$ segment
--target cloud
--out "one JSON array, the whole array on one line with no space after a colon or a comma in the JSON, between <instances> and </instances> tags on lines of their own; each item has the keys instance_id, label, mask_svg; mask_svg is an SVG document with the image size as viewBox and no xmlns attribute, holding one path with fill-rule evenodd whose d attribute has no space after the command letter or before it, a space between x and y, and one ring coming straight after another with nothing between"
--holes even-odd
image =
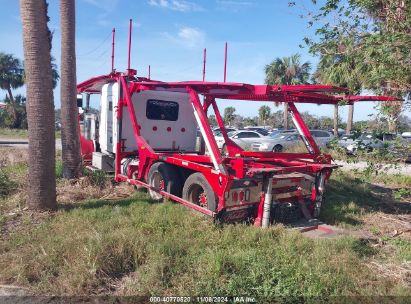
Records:
<instances>
[{"instance_id":1,"label":"cloud","mask_svg":"<svg viewBox=\"0 0 411 304\"><path fill-rule=\"evenodd\" d=\"M247 9L249 7L254 5L255 3L256 2L249 0L251 1L243 0L245 1L235 0L217 0L217 3L218 9L223 10L237 12L243 9Z\"/></svg>"},{"instance_id":2,"label":"cloud","mask_svg":"<svg viewBox=\"0 0 411 304\"><path fill-rule=\"evenodd\" d=\"M226 5L243 6L247 6L252 5L255 3L252 1L243 1L225 0L217 0L217 3L222 5Z\"/></svg>"},{"instance_id":3,"label":"cloud","mask_svg":"<svg viewBox=\"0 0 411 304\"><path fill-rule=\"evenodd\" d=\"M193 2L182 0L149 0L148 3L149 5L166 9L183 12L194 11L204 11L204 8Z\"/></svg>"},{"instance_id":4,"label":"cloud","mask_svg":"<svg viewBox=\"0 0 411 304\"><path fill-rule=\"evenodd\" d=\"M188 27L184 27L179 30L178 35L178 36L182 41L186 42L188 46L192 47L197 46L204 43L205 38L205 34L201 31L197 29Z\"/></svg>"},{"instance_id":5,"label":"cloud","mask_svg":"<svg viewBox=\"0 0 411 304\"><path fill-rule=\"evenodd\" d=\"M205 38L205 33L200 30L196 28L188 27L181 27L177 33L173 35L167 32L164 33L164 36L169 40L173 42L189 48L201 47L204 46Z\"/></svg>"},{"instance_id":6,"label":"cloud","mask_svg":"<svg viewBox=\"0 0 411 304\"><path fill-rule=\"evenodd\" d=\"M107 13L112 12L117 5L118 1L119 0L83 0L83 1L100 9L106 12Z\"/></svg>"}]
</instances>

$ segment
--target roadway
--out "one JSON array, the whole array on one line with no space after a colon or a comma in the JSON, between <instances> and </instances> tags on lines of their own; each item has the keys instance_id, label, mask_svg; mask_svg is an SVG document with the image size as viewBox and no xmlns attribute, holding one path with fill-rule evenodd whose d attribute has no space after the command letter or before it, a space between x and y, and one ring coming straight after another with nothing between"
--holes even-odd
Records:
<instances>
[{"instance_id":1,"label":"roadway","mask_svg":"<svg viewBox=\"0 0 411 304\"><path fill-rule=\"evenodd\" d=\"M3 147L11 147L16 148L27 149L28 147L28 139L24 139L4 138L0 138L0 148ZM56 149L61 150L62 148L61 139L57 138L59 139L56 139Z\"/></svg>"}]
</instances>

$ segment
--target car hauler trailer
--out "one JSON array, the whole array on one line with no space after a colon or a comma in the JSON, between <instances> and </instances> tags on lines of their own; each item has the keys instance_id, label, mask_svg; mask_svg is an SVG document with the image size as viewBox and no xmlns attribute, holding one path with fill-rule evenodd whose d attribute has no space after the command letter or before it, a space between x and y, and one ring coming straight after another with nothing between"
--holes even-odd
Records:
<instances>
[{"instance_id":1,"label":"car hauler trailer","mask_svg":"<svg viewBox=\"0 0 411 304\"><path fill-rule=\"evenodd\" d=\"M318 217L324 197L325 186L332 172L338 166L331 163L331 156L321 152L296 107L295 103L334 104L342 102L394 100L394 98L381 96L347 96L343 88L321 85L277 86L197 81L179 82L162 82L136 76L134 70L129 69L125 74L116 72L93 78L79 84L77 88L79 94L100 94L101 103L98 136L93 142L82 137L82 150L85 161L102 170L113 171L117 182L127 182L133 185L147 188L153 200L159 201L166 197L212 217L225 221L249 220L258 226L276 222L285 222L302 217L308 219ZM228 138L216 101L221 100L243 100L251 103L261 101L277 103L286 102L293 122L307 149L307 153L285 153L245 151ZM218 148L206 115L211 108L213 110L225 141L228 155L222 155ZM200 130L204 142L199 148L196 144L197 126Z\"/></svg>"}]
</instances>

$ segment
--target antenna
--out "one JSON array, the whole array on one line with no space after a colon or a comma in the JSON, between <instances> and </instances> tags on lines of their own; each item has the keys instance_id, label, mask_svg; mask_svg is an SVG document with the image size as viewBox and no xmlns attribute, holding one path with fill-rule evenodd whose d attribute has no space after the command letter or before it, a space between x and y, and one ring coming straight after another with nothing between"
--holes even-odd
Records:
<instances>
[{"instance_id":1,"label":"antenna","mask_svg":"<svg viewBox=\"0 0 411 304\"><path fill-rule=\"evenodd\" d=\"M130 63L131 47L131 43L132 27L132 19L130 19L129 22L129 34L128 51L128 68L127 70L129 73L130 69Z\"/></svg>"},{"instance_id":2,"label":"antenna","mask_svg":"<svg viewBox=\"0 0 411 304\"><path fill-rule=\"evenodd\" d=\"M224 82L226 82L226 75L227 59L227 41L225 44L225 51L224 66Z\"/></svg>"},{"instance_id":3,"label":"antenna","mask_svg":"<svg viewBox=\"0 0 411 304\"><path fill-rule=\"evenodd\" d=\"M115 47L115 28L113 28L112 33L112 53L111 57L112 65L111 71L113 74L114 70L114 63Z\"/></svg>"},{"instance_id":4,"label":"antenna","mask_svg":"<svg viewBox=\"0 0 411 304\"><path fill-rule=\"evenodd\" d=\"M151 77L151 67L152 66L148 65L148 78L150 81Z\"/></svg>"},{"instance_id":5,"label":"antenna","mask_svg":"<svg viewBox=\"0 0 411 304\"><path fill-rule=\"evenodd\" d=\"M205 81L206 67L206 48L204 48L204 52L203 63L203 77L202 81L204 82Z\"/></svg>"}]
</instances>

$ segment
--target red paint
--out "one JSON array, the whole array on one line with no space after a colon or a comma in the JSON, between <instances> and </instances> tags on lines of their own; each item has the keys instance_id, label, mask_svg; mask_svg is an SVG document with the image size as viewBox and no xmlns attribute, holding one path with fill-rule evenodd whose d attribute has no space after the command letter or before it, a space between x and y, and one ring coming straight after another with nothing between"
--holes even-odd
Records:
<instances>
[{"instance_id":1,"label":"red paint","mask_svg":"<svg viewBox=\"0 0 411 304\"><path fill-rule=\"evenodd\" d=\"M237 192L233 192L232 199L235 203L238 199L238 193Z\"/></svg>"},{"instance_id":2,"label":"red paint","mask_svg":"<svg viewBox=\"0 0 411 304\"><path fill-rule=\"evenodd\" d=\"M305 103L336 104L343 100L354 102L365 100L396 100L391 97L370 97L334 95L338 92L344 92L344 89L331 86L317 85L285 86L253 85L241 83L226 83L195 81L181 82L169 82L149 81L145 78L138 79L128 74L112 73L90 79L79 84L77 88L78 92L99 93L102 85L115 81L120 84L123 93L118 105L117 117L120 121L123 117L123 111L128 111L137 148L136 152L125 152L124 142L115 143L117 151L115 158L116 168L115 175L117 181L127 181L134 185L141 185L147 188L152 189L149 185L144 182L150 167L153 163L160 160L178 167L188 168L193 172L199 172L203 174L218 198L217 213L212 212L194 203L189 202L161 190L157 191L163 195L200 212L214 217L218 212L226 210L226 200L225 193L230 193L232 184L234 180L247 177L253 182L258 181L253 177L264 175L280 175L299 171L306 174L315 174L322 171L329 177L335 166L331 164L331 156L321 154L295 105L296 102ZM312 153L284 153L244 151L228 137L215 98L264 101L289 103L289 110L294 116L307 140L313 148ZM141 134L141 127L136 117L134 106L131 99L131 95L140 91L157 89L164 91L186 91L204 129L203 136L210 144L209 155L202 155L177 151L159 152L154 150ZM229 157L222 156L219 150L208 121L206 111L211 104L227 146ZM129 180L120 173L121 162L124 157L134 157L138 155L140 165L133 167L133 179ZM260 225L263 211L264 193L261 193L260 202L246 202L256 208L254 225ZM81 151L85 160L91 160L91 155L95 148L92 141L86 141L82 137L81 142ZM241 191L232 195L235 201L247 199L247 192ZM314 199L316 191L312 190L306 198ZM203 105L200 100L198 94L207 95ZM218 165L218 171L212 162L213 157ZM298 179L293 179L294 183L299 183ZM302 192L297 197L302 200ZM185 128L181 128L181 132L186 132ZM171 133L171 126L166 130ZM158 128L154 125L153 132Z\"/></svg>"},{"instance_id":3,"label":"red paint","mask_svg":"<svg viewBox=\"0 0 411 304\"><path fill-rule=\"evenodd\" d=\"M239 195L239 199L241 202L244 201L245 193L244 191L240 191Z\"/></svg>"}]
</instances>

